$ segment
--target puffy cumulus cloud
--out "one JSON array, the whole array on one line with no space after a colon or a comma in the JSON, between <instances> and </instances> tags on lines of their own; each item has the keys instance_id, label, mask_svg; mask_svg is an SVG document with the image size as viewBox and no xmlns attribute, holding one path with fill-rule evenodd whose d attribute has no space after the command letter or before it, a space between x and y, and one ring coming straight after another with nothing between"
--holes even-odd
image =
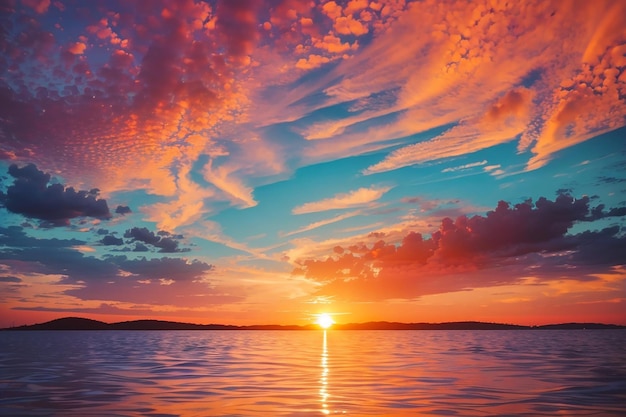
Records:
<instances>
[{"instance_id":1,"label":"puffy cumulus cloud","mask_svg":"<svg viewBox=\"0 0 626 417\"><path fill-rule=\"evenodd\" d=\"M526 276L535 276L547 280L560 278L576 269L576 279L594 280L593 275L623 264L623 252L626 247L626 239L618 226L613 226L597 231L588 231L572 235L567 233L578 222L586 222L608 217L623 217L623 210L604 210L603 205L590 209L588 197L577 199L561 193L554 201L541 197L534 203L530 201L514 205L501 201L496 209L483 216L444 218L438 229L427 236L414 232L407 233L399 244L386 243L383 239L369 245L362 242L336 247L326 257L318 259L297 259L295 273L321 283L320 293L364 300L395 298L413 298L421 295L516 283Z\"/></svg>"},{"instance_id":2,"label":"puffy cumulus cloud","mask_svg":"<svg viewBox=\"0 0 626 417\"><path fill-rule=\"evenodd\" d=\"M80 55L84 53L87 47L86 43L80 42L75 42L70 45L67 49L68 52L74 55Z\"/></svg>"},{"instance_id":3,"label":"puffy cumulus cloud","mask_svg":"<svg viewBox=\"0 0 626 417\"><path fill-rule=\"evenodd\" d=\"M51 176L41 171L32 163L21 168L12 163L7 172L14 178L13 184L8 187L5 194L0 192L0 201L10 212L45 221L54 226L68 225L71 219L79 217L91 217L101 219L110 219L111 215L106 200L98 198L99 190L95 189L88 191L76 191L71 187L66 187L59 183L49 183Z\"/></svg>"},{"instance_id":4,"label":"puffy cumulus cloud","mask_svg":"<svg viewBox=\"0 0 626 417\"><path fill-rule=\"evenodd\" d=\"M346 5L345 9L344 10L345 15L353 15L353 14L369 7L369 1L367 0L350 0Z\"/></svg>"},{"instance_id":5,"label":"puffy cumulus cloud","mask_svg":"<svg viewBox=\"0 0 626 417\"><path fill-rule=\"evenodd\" d=\"M341 38L338 37L332 34L329 34L320 39L315 40L314 46L319 49L323 49L331 53L343 53L353 48L357 45L356 43L351 45L349 42L342 42Z\"/></svg>"},{"instance_id":6,"label":"puffy cumulus cloud","mask_svg":"<svg viewBox=\"0 0 626 417\"><path fill-rule=\"evenodd\" d=\"M132 210L127 206L118 205L115 210L115 213L118 214L124 215L128 214L132 212Z\"/></svg>"},{"instance_id":7,"label":"puffy cumulus cloud","mask_svg":"<svg viewBox=\"0 0 626 417\"><path fill-rule=\"evenodd\" d=\"M381 13L380 9L371 9L366 1L349 2L339 1L315 2L305 2L293 0L283 0L269 10L270 22L261 26L270 33L269 40L261 41L264 45L262 52L254 55L261 65L265 74L273 74L270 78L262 77L265 83L282 85L286 82L295 81L302 73L291 74L285 70L292 66L303 71L307 71L318 68L328 63L351 58L358 50L360 46L358 39L391 19L390 15ZM390 9L398 5L389 5ZM267 110L262 114L267 117Z\"/></svg>"},{"instance_id":8,"label":"puffy cumulus cloud","mask_svg":"<svg viewBox=\"0 0 626 417\"><path fill-rule=\"evenodd\" d=\"M184 252L190 251L190 248L179 248L179 243L178 239L184 238L182 235L173 235L168 232L162 231L157 232L156 234L145 227L134 227L124 232L124 237L130 239L130 242L136 242L140 245L134 247L135 249L139 248L139 251L146 251L148 250L146 246L140 244L142 243L159 249L159 252L167 253Z\"/></svg>"},{"instance_id":9,"label":"puffy cumulus cloud","mask_svg":"<svg viewBox=\"0 0 626 417\"><path fill-rule=\"evenodd\" d=\"M323 13L327 15L330 18L334 20L342 16L342 7L335 2L335 1L332 0L327 2L322 5L322 9Z\"/></svg>"},{"instance_id":10,"label":"puffy cumulus cloud","mask_svg":"<svg viewBox=\"0 0 626 417\"><path fill-rule=\"evenodd\" d=\"M368 27L360 21L355 19L351 16L345 17L343 16L336 19L335 24L335 29L339 34L346 35L351 35L360 36L368 33Z\"/></svg>"},{"instance_id":11,"label":"puffy cumulus cloud","mask_svg":"<svg viewBox=\"0 0 626 417\"><path fill-rule=\"evenodd\" d=\"M311 54L306 58L300 58L295 65L296 68L304 70L308 70L320 67L320 66L331 61L331 58L324 56L315 54Z\"/></svg>"},{"instance_id":12,"label":"puffy cumulus cloud","mask_svg":"<svg viewBox=\"0 0 626 417\"><path fill-rule=\"evenodd\" d=\"M160 237L156 235L151 231L144 227L142 228L137 227L133 227L125 232L124 237L129 238L153 245L159 242Z\"/></svg>"},{"instance_id":13,"label":"puffy cumulus cloud","mask_svg":"<svg viewBox=\"0 0 626 417\"><path fill-rule=\"evenodd\" d=\"M106 246L120 246L124 244L124 242L122 238L115 237L114 235L105 235L100 241L100 243Z\"/></svg>"},{"instance_id":14,"label":"puffy cumulus cloud","mask_svg":"<svg viewBox=\"0 0 626 417\"><path fill-rule=\"evenodd\" d=\"M292 214L302 214L339 209L353 208L367 205L381 198L387 192L392 188L390 187L380 187L375 186L368 188L360 188L347 193L338 194L330 198L318 201L306 203L300 206L296 207L292 210Z\"/></svg>"}]
</instances>

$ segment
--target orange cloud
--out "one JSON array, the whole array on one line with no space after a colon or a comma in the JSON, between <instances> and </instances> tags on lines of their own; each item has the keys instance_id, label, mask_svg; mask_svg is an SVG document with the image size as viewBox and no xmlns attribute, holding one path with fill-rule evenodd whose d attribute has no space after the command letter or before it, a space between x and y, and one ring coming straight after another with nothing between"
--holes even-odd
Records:
<instances>
[{"instance_id":1,"label":"orange cloud","mask_svg":"<svg viewBox=\"0 0 626 417\"><path fill-rule=\"evenodd\" d=\"M322 12L327 15L327 16L333 20L337 19L338 18L342 15L342 7L335 2L335 1L332 0L327 2L322 6Z\"/></svg>"},{"instance_id":2,"label":"orange cloud","mask_svg":"<svg viewBox=\"0 0 626 417\"><path fill-rule=\"evenodd\" d=\"M346 6L344 10L344 13L346 16L351 15L359 11L368 7L369 0L350 0Z\"/></svg>"},{"instance_id":3,"label":"orange cloud","mask_svg":"<svg viewBox=\"0 0 626 417\"><path fill-rule=\"evenodd\" d=\"M331 59L327 57L316 54L310 54L307 59L301 58L296 62L295 67L299 69L306 70L317 68L331 61Z\"/></svg>"},{"instance_id":4,"label":"orange cloud","mask_svg":"<svg viewBox=\"0 0 626 417\"><path fill-rule=\"evenodd\" d=\"M360 36L368 33L368 27L360 21L355 19L351 16L346 17L342 16L343 17L338 17L335 21L334 27L337 32L344 35L351 35Z\"/></svg>"},{"instance_id":5,"label":"orange cloud","mask_svg":"<svg viewBox=\"0 0 626 417\"><path fill-rule=\"evenodd\" d=\"M529 121L529 115L532 93L526 89L519 89L508 92L494 104L488 108L486 113L482 117L465 120L441 135L430 140L422 142L399 149L391 153L382 161L368 168L364 173L369 174L391 170L435 159L452 157L475 152L490 147L513 140L518 135L525 129Z\"/></svg>"},{"instance_id":6,"label":"orange cloud","mask_svg":"<svg viewBox=\"0 0 626 417\"><path fill-rule=\"evenodd\" d=\"M341 38L337 37L332 34L328 34L320 40L316 40L313 44L314 47L325 50L331 53L342 53L350 50L353 46L348 42L342 43Z\"/></svg>"},{"instance_id":7,"label":"orange cloud","mask_svg":"<svg viewBox=\"0 0 626 417\"><path fill-rule=\"evenodd\" d=\"M312 144L305 151L311 162L383 148L383 142L392 147L398 140L442 125L457 123L458 127L432 141L394 152L367 172L375 172L476 151L519 138L519 151L530 151L528 169L544 165L556 152L605 132L624 126L625 91L623 66L626 39L618 26L626 12L622 3L603 1L578 8L565 7L561 3L533 2L521 4L455 3L441 9L427 1L409 4L406 9L396 8L397 21L385 31L376 33L372 43L335 68L333 74L341 83L323 86L327 98L320 106L358 102L363 104L342 120L310 124L301 129L306 139L333 139ZM374 97L392 94L385 106L378 106ZM377 124L375 128L360 128L368 122ZM515 22L515 31L510 30L509 22ZM382 124L376 121L383 117L388 121Z\"/></svg>"},{"instance_id":8,"label":"orange cloud","mask_svg":"<svg viewBox=\"0 0 626 417\"><path fill-rule=\"evenodd\" d=\"M378 187L374 186L370 188L362 188L346 193L338 194L331 198L326 199L314 202L306 203L293 209L292 214L303 214L338 209L342 209L363 206L373 202L381 198L381 197L393 187Z\"/></svg>"},{"instance_id":9,"label":"orange cloud","mask_svg":"<svg viewBox=\"0 0 626 417\"><path fill-rule=\"evenodd\" d=\"M82 55L86 49L86 44L82 42L75 42L68 47L68 51L71 53L75 55Z\"/></svg>"}]
</instances>

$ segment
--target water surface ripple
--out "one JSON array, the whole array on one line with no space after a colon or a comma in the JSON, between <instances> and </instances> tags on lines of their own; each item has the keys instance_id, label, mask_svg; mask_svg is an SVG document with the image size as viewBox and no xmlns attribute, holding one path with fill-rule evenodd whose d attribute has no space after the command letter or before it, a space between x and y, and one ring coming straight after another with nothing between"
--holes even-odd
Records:
<instances>
[{"instance_id":1,"label":"water surface ripple","mask_svg":"<svg viewBox=\"0 0 626 417\"><path fill-rule=\"evenodd\" d=\"M626 416L626 330L422 331L331 331L56 331L0 332L0 416L253 416L396 415L483 416L495 415L546 416Z\"/></svg>"}]
</instances>

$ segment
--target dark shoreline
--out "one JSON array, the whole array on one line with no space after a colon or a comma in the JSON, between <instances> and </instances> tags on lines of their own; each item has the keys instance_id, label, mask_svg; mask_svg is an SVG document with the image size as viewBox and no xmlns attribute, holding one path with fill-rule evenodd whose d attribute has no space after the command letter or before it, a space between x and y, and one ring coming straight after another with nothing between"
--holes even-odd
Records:
<instances>
[{"instance_id":1,"label":"dark shoreline","mask_svg":"<svg viewBox=\"0 0 626 417\"><path fill-rule=\"evenodd\" d=\"M315 324L303 325L249 325L244 326L213 324L205 325L156 320L140 320L109 323L89 319L74 317L66 317L43 323L0 329L4 331L97 330L320 330L319 326ZM594 323L567 323L532 326L469 321L438 323L410 323L388 322L376 322L341 324L332 325L332 330L549 330L626 329L626 326L610 324Z\"/></svg>"}]
</instances>

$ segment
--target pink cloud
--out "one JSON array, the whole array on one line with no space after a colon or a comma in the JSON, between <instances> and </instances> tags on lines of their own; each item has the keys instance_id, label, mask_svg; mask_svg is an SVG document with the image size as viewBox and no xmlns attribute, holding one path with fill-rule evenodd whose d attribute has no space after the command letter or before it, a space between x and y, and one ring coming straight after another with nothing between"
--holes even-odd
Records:
<instances>
[{"instance_id":1,"label":"pink cloud","mask_svg":"<svg viewBox=\"0 0 626 417\"><path fill-rule=\"evenodd\" d=\"M567 234L575 223L613 215L611 210L603 212L602 207L590 210L588 197L576 200L566 195L561 195L553 201L541 198L535 203L527 202L511 206L501 200L496 209L483 216L460 216L453 220L445 217L438 228L429 238L415 232L407 233L398 246L381 240L369 245L359 242L333 249L333 253L319 258L301 258L297 260L295 272L323 284L320 293L361 300L379 300L389 298L411 298L421 295L516 283L528 273L549 280L575 270L576 279L586 279L587 274L599 273L624 263L619 254L624 244L624 238L618 235L619 228L615 227L598 232L586 232L574 235Z\"/></svg>"},{"instance_id":2,"label":"pink cloud","mask_svg":"<svg viewBox=\"0 0 626 417\"><path fill-rule=\"evenodd\" d=\"M36 11L37 13L42 14L46 13L51 3L50 0L22 0L22 3L28 7L29 7Z\"/></svg>"},{"instance_id":3,"label":"pink cloud","mask_svg":"<svg viewBox=\"0 0 626 417\"><path fill-rule=\"evenodd\" d=\"M257 19L256 14L259 3L252 0L237 1L239 2L227 1L222 1L218 4L217 11L218 18L217 23L217 28L222 35L221 39L228 48L231 57L238 59L240 63L246 62L245 58L251 53L258 35L257 30Z\"/></svg>"}]
</instances>

